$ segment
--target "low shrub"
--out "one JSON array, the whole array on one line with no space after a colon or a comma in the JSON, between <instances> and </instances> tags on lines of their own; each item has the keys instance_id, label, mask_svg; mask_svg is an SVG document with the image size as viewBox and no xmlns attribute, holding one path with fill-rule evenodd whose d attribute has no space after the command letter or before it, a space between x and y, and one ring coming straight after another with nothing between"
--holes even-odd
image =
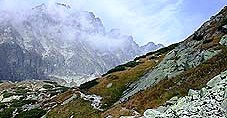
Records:
<instances>
[{"instance_id":1,"label":"low shrub","mask_svg":"<svg viewBox=\"0 0 227 118\"><path fill-rule=\"evenodd\" d=\"M55 85L57 85L57 82L51 81L46 81L48 80L44 81L43 82Z\"/></svg>"},{"instance_id":2,"label":"low shrub","mask_svg":"<svg viewBox=\"0 0 227 118\"><path fill-rule=\"evenodd\" d=\"M5 92L3 95L4 98L6 98L10 97L14 95L14 93Z\"/></svg>"},{"instance_id":3,"label":"low shrub","mask_svg":"<svg viewBox=\"0 0 227 118\"><path fill-rule=\"evenodd\" d=\"M36 109L34 109L27 111L23 111L15 116L15 118L40 118L46 114L46 111L42 109L34 108Z\"/></svg>"},{"instance_id":4,"label":"low shrub","mask_svg":"<svg viewBox=\"0 0 227 118\"><path fill-rule=\"evenodd\" d=\"M2 109L6 107L7 106L3 103L0 103L0 109Z\"/></svg>"},{"instance_id":5,"label":"low shrub","mask_svg":"<svg viewBox=\"0 0 227 118\"><path fill-rule=\"evenodd\" d=\"M87 82L83 84L81 84L79 88L82 89L88 89L98 84L99 83L95 80L94 80Z\"/></svg>"},{"instance_id":6,"label":"low shrub","mask_svg":"<svg viewBox=\"0 0 227 118\"><path fill-rule=\"evenodd\" d=\"M0 118L12 118L13 116L13 111L16 109L14 108L6 108L2 111L0 111Z\"/></svg>"},{"instance_id":7,"label":"low shrub","mask_svg":"<svg viewBox=\"0 0 227 118\"><path fill-rule=\"evenodd\" d=\"M38 101L34 100L17 100L13 101L13 102L11 106L12 107L22 107L23 105L30 104L34 104Z\"/></svg>"},{"instance_id":8,"label":"low shrub","mask_svg":"<svg viewBox=\"0 0 227 118\"><path fill-rule=\"evenodd\" d=\"M53 86L48 84L44 84L43 87L45 89L52 89L53 87Z\"/></svg>"},{"instance_id":9,"label":"low shrub","mask_svg":"<svg viewBox=\"0 0 227 118\"><path fill-rule=\"evenodd\" d=\"M108 71L106 74L102 75L103 76L107 75L114 72L122 71L126 70L126 67L122 65L120 65Z\"/></svg>"}]
</instances>

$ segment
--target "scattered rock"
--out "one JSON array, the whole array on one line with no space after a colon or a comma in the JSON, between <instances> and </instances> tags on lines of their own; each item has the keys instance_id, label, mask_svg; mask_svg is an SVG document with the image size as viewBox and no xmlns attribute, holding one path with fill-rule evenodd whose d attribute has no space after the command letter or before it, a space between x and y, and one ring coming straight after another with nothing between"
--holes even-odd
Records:
<instances>
[{"instance_id":1,"label":"scattered rock","mask_svg":"<svg viewBox=\"0 0 227 118\"><path fill-rule=\"evenodd\" d=\"M112 87L112 83L110 83L107 85L107 89L108 88Z\"/></svg>"},{"instance_id":2,"label":"scattered rock","mask_svg":"<svg viewBox=\"0 0 227 118\"><path fill-rule=\"evenodd\" d=\"M144 117L147 118L179 118L177 117L184 118L226 118L227 116L227 95L226 97L227 89L227 71L226 71L215 77L207 83L207 87L205 87L200 90L194 90L190 89L187 96L180 98L179 98L175 104L168 106L164 112L161 112L157 110L151 109L146 110L144 113ZM172 98L173 99L169 101L171 101L174 99Z\"/></svg>"},{"instance_id":3,"label":"scattered rock","mask_svg":"<svg viewBox=\"0 0 227 118\"><path fill-rule=\"evenodd\" d=\"M227 35L223 36L221 40L220 39L220 44L226 46L227 46Z\"/></svg>"}]
</instances>

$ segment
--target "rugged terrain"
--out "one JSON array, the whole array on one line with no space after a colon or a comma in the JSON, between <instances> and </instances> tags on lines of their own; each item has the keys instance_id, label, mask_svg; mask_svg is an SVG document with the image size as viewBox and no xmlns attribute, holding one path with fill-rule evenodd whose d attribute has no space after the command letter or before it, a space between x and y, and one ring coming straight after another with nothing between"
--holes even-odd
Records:
<instances>
[{"instance_id":1,"label":"rugged terrain","mask_svg":"<svg viewBox=\"0 0 227 118\"><path fill-rule=\"evenodd\" d=\"M188 95L188 90L193 89L198 90L203 88L212 78L227 70L227 62L226 58L227 52L226 44L227 24L227 7L225 7L216 15L211 17L209 21L205 22L201 27L185 40L154 52L150 52L143 56L137 58L132 62L119 66L109 71L101 78L81 86L90 93L96 94L102 96L103 98L101 102L102 106L105 110L101 115L103 117L111 117L130 116L139 117L147 109L152 108L156 108L162 105L165 105L168 100L174 97L182 97ZM226 109L224 108L222 116L226 113ZM226 100L226 97L222 98Z\"/></svg>"},{"instance_id":2,"label":"rugged terrain","mask_svg":"<svg viewBox=\"0 0 227 118\"><path fill-rule=\"evenodd\" d=\"M45 112L45 117L52 118L64 117L67 118L79 118L83 117L96 118L102 117L111 118L116 118L120 117L125 118L135 118L139 117L144 118L154 118L158 117L165 118L175 118L182 117L186 118L195 117L201 118L206 117L214 118L218 117L223 118L227 117L227 111L226 107L227 93L226 89L227 81L227 77L226 73L227 69L227 5L217 14L211 17L209 21L205 22L199 29L183 41L160 49L156 51L152 51L142 56L138 56L133 60L115 67L108 71L100 77L83 84L78 88L68 88L64 91L57 93L52 97L47 97L48 101L56 100L53 103L52 108L46 107L35 107L41 109L48 110L48 112L43 111L42 116ZM10 108L11 108L13 103L12 99L19 99L13 91L13 97L5 95L5 92L1 92L3 98L1 102L5 106L1 109L0 114L9 113L4 110ZM41 83L48 84L40 86L39 90L44 88L48 95L48 90L55 91L57 86L62 87L54 83L42 81ZM8 82L3 81L0 85L3 90L7 90L13 87L8 87ZM21 112L16 111L12 109L9 114L16 115L31 111L26 109ZM112 30L113 34L117 34L118 30ZM9 99L11 100L6 105L5 101ZM144 47L142 49L150 49ZM15 85L18 86L19 82Z\"/></svg>"},{"instance_id":3,"label":"rugged terrain","mask_svg":"<svg viewBox=\"0 0 227 118\"><path fill-rule=\"evenodd\" d=\"M151 43L142 47L135 43L132 36L125 35L118 29L113 29L110 31L106 31L102 23L102 21L91 12L70 10L72 9L65 4L57 3L50 8L44 4L31 8L29 12L25 11L17 12L16 13L8 11L1 11L0 16L1 16L0 23L0 58L1 62L0 69L0 79L15 81L31 79L43 79L50 78L54 80L59 79L58 81L64 81L69 86L79 86L80 84L93 79L102 74L113 67L131 60L137 56L144 54L149 50L155 50L164 46Z\"/></svg>"}]
</instances>

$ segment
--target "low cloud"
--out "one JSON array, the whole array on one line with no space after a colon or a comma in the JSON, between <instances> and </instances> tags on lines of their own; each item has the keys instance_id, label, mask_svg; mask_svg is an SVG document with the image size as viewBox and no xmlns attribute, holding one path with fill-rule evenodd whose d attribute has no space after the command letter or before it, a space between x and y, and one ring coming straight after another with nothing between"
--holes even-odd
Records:
<instances>
[{"instance_id":1,"label":"low cloud","mask_svg":"<svg viewBox=\"0 0 227 118\"><path fill-rule=\"evenodd\" d=\"M189 16L184 10L190 3L194 3L187 7L196 6L196 1L190 2L183 0L154 0L150 1L146 0L0 0L0 10L18 11L17 12L32 8L33 7L42 3L46 3L50 9L55 9L54 3L59 2L65 3L71 6L72 10L89 11L94 12L96 16L100 17L104 24L107 30L111 30L111 28L119 28L125 34L132 35L135 41L141 45L151 41L168 45L174 42L177 42L184 39L188 35L192 33L207 17L203 17L211 14L201 14L191 13ZM225 0L220 0L220 1L210 3L214 7L219 5L225 3ZM195 9L199 9L197 7L201 6L201 9L203 9L202 5L206 6L207 1L203 0L199 0L199 2L204 4L192 8ZM192 11L195 12L195 10Z\"/></svg>"}]
</instances>

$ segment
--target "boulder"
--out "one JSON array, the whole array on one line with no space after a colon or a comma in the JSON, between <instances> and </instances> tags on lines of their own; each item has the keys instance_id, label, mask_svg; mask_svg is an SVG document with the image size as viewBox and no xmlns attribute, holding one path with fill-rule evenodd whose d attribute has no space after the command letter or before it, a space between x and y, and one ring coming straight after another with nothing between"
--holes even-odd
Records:
<instances>
[{"instance_id":1,"label":"boulder","mask_svg":"<svg viewBox=\"0 0 227 118\"><path fill-rule=\"evenodd\" d=\"M227 46L227 35L224 35L220 41L219 43L222 45Z\"/></svg>"},{"instance_id":2,"label":"boulder","mask_svg":"<svg viewBox=\"0 0 227 118\"><path fill-rule=\"evenodd\" d=\"M156 110L150 109L146 110L144 113L144 117L147 118L158 118L156 117L160 118L164 118L166 116L160 112Z\"/></svg>"},{"instance_id":3,"label":"boulder","mask_svg":"<svg viewBox=\"0 0 227 118\"><path fill-rule=\"evenodd\" d=\"M165 103L167 104L165 105L172 105L176 103L178 99L178 97L176 96L174 97L173 97Z\"/></svg>"}]
</instances>

